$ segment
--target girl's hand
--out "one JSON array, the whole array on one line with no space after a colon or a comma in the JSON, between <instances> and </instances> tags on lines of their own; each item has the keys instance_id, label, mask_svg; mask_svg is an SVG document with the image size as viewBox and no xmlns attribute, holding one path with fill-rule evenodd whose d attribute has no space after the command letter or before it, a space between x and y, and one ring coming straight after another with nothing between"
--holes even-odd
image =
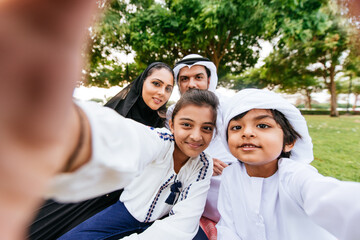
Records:
<instances>
[{"instance_id":1,"label":"girl's hand","mask_svg":"<svg viewBox=\"0 0 360 240\"><path fill-rule=\"evenodd\" d=\"M81 50L84 44L91 21L97 8L96 0L0 0L0 231L2 239L24 239L24 233L35 212L36 208L41 203L41 196L51 178L63 168L78 139L79 123L72 102L72 94L75 86L80 77L82 67Z\"/></svg>"},{"instance_id":2,"label":"girl's hand","mask_svg":"<svg viewBox=\"0 0 360 240\"><path fill-rule=\"evenodd\" d=\"M217 176L222 174L223 169L227 167L229 165L216 158L213 158L213 166L214 164L213 171L213 176Z\"/></svg>"}]
</instances>

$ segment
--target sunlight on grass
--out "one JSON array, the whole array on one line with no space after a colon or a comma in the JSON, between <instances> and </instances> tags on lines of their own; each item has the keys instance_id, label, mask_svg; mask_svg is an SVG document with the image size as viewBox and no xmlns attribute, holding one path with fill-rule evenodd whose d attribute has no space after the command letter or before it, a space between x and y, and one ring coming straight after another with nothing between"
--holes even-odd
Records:
<instances>
[{"instance_id":1,"label":"sunlight on grass","mask_svg":"<svg viewBox=\"0 0 360 240\"><path fill-rule=\"evenodd\" d=\"M314 153L315 159L312 163L319 171L322 175L335 177L341 180L348 180L360 182L360 116L343 116L336 118L334 118L327 116L306 115L305 117L308 123L309 130L314 144Z\"/></svg>"}]
</instances>

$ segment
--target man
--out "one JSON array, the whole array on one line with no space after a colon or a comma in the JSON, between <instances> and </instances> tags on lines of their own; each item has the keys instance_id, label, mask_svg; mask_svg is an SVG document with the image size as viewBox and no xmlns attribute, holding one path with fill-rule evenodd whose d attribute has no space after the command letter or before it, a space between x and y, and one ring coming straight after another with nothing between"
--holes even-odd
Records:
<instances>
[{"instance_id":1,"label":"man","mask_svg":"<svg viewBox=\"0 0 360 240\"><path fill-rule=\"evenodd\" d=\"M220 108L218 111L217 126L221 127L221 104L225 98L216 92L216 88L218 80L216 67L215 64L208 59L196 54L191 54L186 56L181 60L175 64L174 71L176 81L181 95L189 89L195 88L207 90L214 92L218 96L220 103ZM216 134L206 151L208 153L213 157L214 165L214 171L203 216L208 218L215 222L219 220L220 216L217 210L217 197L221 178L220 176L223 169L236 160L224 147L219 135ZM167 114L167 124L169 119L171 119L172 112L175 105L173 105L168 108Z\"/></svg>"}]
</instances>

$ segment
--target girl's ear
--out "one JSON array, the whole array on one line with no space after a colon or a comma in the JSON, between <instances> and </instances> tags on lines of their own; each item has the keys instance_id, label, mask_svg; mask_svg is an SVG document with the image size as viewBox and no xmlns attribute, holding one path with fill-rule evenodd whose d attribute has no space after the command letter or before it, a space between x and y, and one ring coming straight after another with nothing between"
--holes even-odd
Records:
<instances>
[{"instance_id":1,"label":"girl's ear","mask_svg":"<svg viewBox=\"0 0 360 240\"><path fill-rule=\"evenodd\" d=\"M294 146L296 141L292 142L294 143L286 144L284 147L283 152L290 152L291 150Z\"/></svg>"},{"instance_id":2,"label":"girl's ear","mask_svg":"<svg viewBox=\"0 0 360 240\"><path fill-rule=\"evenodd\" d=\"M169 127L172 134L174 133L174 124L171 118L169 121Z\"/></svg>"}]
</instances>

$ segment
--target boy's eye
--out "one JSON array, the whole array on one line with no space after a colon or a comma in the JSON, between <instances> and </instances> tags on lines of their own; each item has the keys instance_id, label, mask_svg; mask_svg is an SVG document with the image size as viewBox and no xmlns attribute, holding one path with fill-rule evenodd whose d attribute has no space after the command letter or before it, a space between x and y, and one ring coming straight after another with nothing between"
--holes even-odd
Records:
<instances>
[{"instance_id":1,"label":"boy's eye","mask_svg":"<svg viewBox=\"0 0 360 240\"><path fill-rule=\"evenodd\" d=\"M241 126L237 126L239 125L231 127L231 130L236 130L234 131L239 130L241 129Z\"/></svg>"},{"instance_id":2,"label":"boy's eye","mask_svg":"<svg viewBox=\"0 0 360 240\"><path fill-rule=\"evenodd\" d=\"M264 129L265 128L269 128L270 126L266 124L258 124L257 127L260 128Z\"/></svg>"}]
</instances>

